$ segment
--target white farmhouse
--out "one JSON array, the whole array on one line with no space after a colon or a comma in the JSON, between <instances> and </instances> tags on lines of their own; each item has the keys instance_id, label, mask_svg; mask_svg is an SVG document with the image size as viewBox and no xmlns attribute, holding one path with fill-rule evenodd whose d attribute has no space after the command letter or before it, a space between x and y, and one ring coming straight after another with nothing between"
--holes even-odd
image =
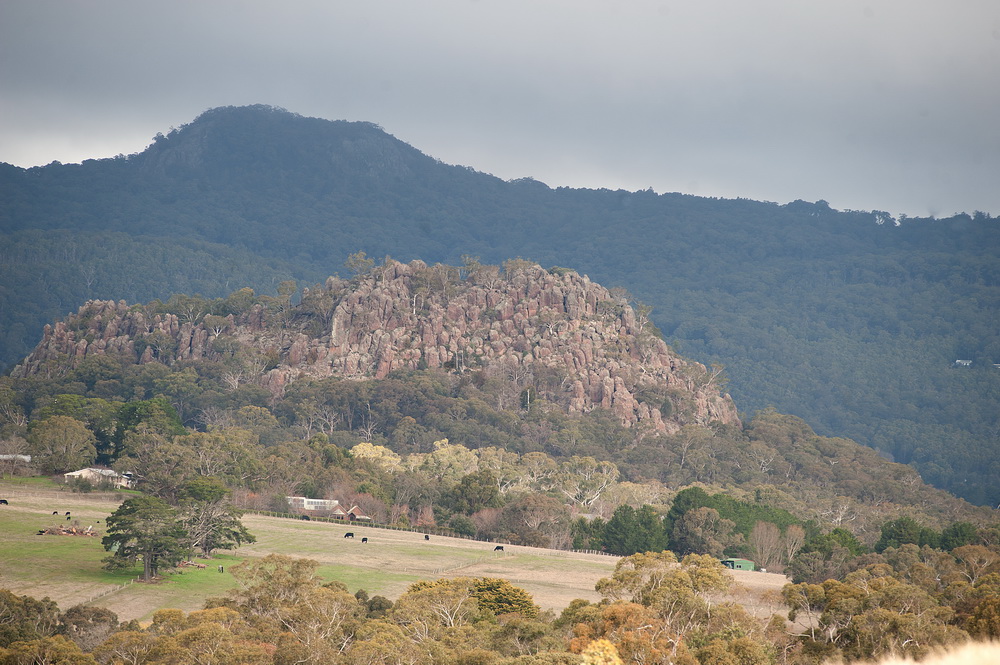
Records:
<instances>
[{"instance_id":1,"label":"white farmhouse","mask_svg":"<svg viewBox=\"0 0 1000 665\"><path fill-rule=\"evenodd\" d=\"M69 483L75 480L86 480L94 484L109 483L118 488L130 488L134 484L130 474L119 474L111 469L90 467L76 471L63 474L65 483Z\"/></svg>"}]
</instances>

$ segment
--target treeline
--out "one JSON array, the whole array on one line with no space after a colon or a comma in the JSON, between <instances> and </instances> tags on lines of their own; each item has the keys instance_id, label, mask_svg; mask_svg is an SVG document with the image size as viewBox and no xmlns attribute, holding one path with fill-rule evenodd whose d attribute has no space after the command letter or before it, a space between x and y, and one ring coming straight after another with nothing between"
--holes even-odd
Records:
<instances>
[{"instance_id":1,"label":"treeline","mask_svg":"<svg viewBox=\"0 0 1000 665\"><path fill-rule=\"evenodd\" d=\"M53 662L68 664L139 662L150 664L212 662L221 665L421 663L504 665L564 665L628 661L688 665L719 665L736 656L746 665L770 665L786 642L735 603L714 601L733 584L721 566L711 558L691 556L680 562L668 553L624 559L612 577L600 581L598 588L604 599L598 605L579 599L558 615L540 611L527 592L501 579L458 578L416 583L395 601L360 590L351 595L340 582L327 582L316 574L317 562L274 555L229 569L240 583L227 597L208 600L206 609L189 613L167 609L156 611L148 628L134 622L120 623L114 613L97 608L75 607L61 613L53 603L0 591L0 602L7 618L0 633L0 663ZM664 606L665 597L678 597L681 603Z\"/></svg>"},{"instance_id":2,"label":"treeline","mask_svg":"<svg viewBox=\"0 0 1000 665\"><path fill-rule=\"evenodd\" d=\"M574 547L578 549L598 549L625 556L637 553L669 549L681 555L694 553L711 555L717 558L736 557L753 559L758 567L780 572L789 559L803 544L806 534L817 535L819 526L813 521L803 521L785 510L762 504L740 501L721 493L710 495L698 486L679 491L673 498L666 513L658 512L654 506L644 505L636 509L627 504L618 507L609 520L580 518L573 526Z\"/></svg>"},{"instance_id":3,"label":"treeline","mask_svg":"<svg viewBox=\"0 0 1000 665\"><path fill-rule=\"evenodd\" d=\"M558 615L540 611L527 592L501 579L463 577L415 583L395 601L359 590L352 595L342 583L319 578L315 561L273 555L230 568L239 585L224 598L209 599L204 610L189 613L161 608L146 628L133 621L122 623L107 609L78 606L61 612L54 603L0 590L0 603L5 619L0 628L0 663L48 662L68 664L122 663L317 664L422 663L505 665L560 665L636 662L669 665L806 665L837 657L854 660L903 655L918 658L938 647L1000 636L1000 577L995 550L988 562L969 545L948 555L905 546L883 552L884 562L866 564L840 579L786 585L780 596L790 611L759 616L732 600L734 581L714 557L690 554L679 561L670 551L641 553L620 560L612 576L596 583L602 601L575 600Z\"/></svg>"}]
</instances>

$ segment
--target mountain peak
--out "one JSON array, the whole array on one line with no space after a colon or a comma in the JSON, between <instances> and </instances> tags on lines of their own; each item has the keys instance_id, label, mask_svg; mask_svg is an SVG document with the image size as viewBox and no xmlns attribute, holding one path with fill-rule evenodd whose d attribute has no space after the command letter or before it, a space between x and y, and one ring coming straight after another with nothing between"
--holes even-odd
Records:
<instances>
[{"instance_id":1,"label":"mountain peak","mask_svg":"<svg viewBox=\"0 0 1000 665\"><path fill-rule=\"evenodd\" d=\"M249 179L254 188L269 180L271 186L285 177L313 177L318 174L331 179L350 177L359 173L384 177L398 177L408 174L411 160L431 160L412 147L391 136L373 123L309 118L275 106L260 105L219 107L207 110L190 123L156 137L152 145L138 157L145 168L170 176L231 184L236 176Z\"/></svg>"}]
</instances>

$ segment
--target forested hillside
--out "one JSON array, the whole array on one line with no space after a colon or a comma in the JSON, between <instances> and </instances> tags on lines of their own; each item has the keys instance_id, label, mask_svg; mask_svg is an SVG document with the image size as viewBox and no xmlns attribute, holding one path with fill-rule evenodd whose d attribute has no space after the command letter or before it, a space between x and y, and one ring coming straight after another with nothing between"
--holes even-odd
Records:
<instances>
[{"instance_id":1,"label":"forested hillside","mask_svg":"<svg viewBox=\"0 0 1000 665\"><path fill-rule=\"evenodd\" d=\"M566 545L571 514L609 515L622 504L662 505L681 487L696 483L781 509L815 525L846 526L871 542L884 520L904 515L935 528L963 519L988 524L991 514L923 484L915 472L847 439L817 436L803 421L765 408L748 424L741 423L728 396L720 393L719 371L683 359L658 338L624 298L567 269L549 271L517 259L501 267L469 262L463 268L387 261L380 265L355 255L350 263L358 272L349 280L330 279L305 291L300 304L292 304L289 282L279 285L279 296L256 296L246 288L218 300L181 296L144 305L95 300L47 328L41 344L0 383L0 436L11 452L33 454L32 464L48 474L96 462L131 472L160 495L199 474L220 476L231 489L254 493L257 508L284 502L284 495L344 496L380 518L438 525L524 500L552 517L542 536L523 531L530 522L494 527L516 539Z\"/></svg>"},{"instance_id":2,"label":"forested hillside","mask_svg":"<svg viewBox=\"0 0 1000 665\"><path fill-rule=\"evenodd\" d=\"M492 264L519 255L548 266L570 266L605 284L622 286L652 308L652 319L677 351L703 363L725 365L735 403L748 415L769 405L804 419L822 435L851 437L919 470L928 481L977 502L998 504L1000 428L1000 326L1000 236L995 218L977 213L942 219L892 219L886 212L836 212L822 202L772 203L626 191L553 189L530 179L507 182L467 168L442 164L371 125L306 118L268 107L216 109L161 137L139 155L28 169L0 165L0 358L12 366L40 339L42 326L91 298L142 301L183 293L219 299L245 285L272 296L284 279L310 285L323 282L353 252L460 265L464 254Z\"/></svg>"},{"instance_id":3,"label":"forested hillside","mask_svg":"<svg viewBox=\"0 0 1000 665\"><path fill-rule=\"evenodd\" d=\"M503 579L453 577L456 567L442 569L390 599L316 578L317 562L274 554L225 567L240 589L192 614L161 608L147 629L94 607L69 608L0 590L10 620L0 634L0 661L55 652L85 663L140 652L151 663L219 651L233 663L373 662L373 655L404 653L409 662L578 663L595 640L637 662L813 665L819 657L866 658L892 652L920 656L935 646L997 636L1000 531L994 510L970 504L922 482L915 470L845 438L818 436L803 420L765 408L744 424L721 387L719 371L685 359L656 335L643 309L572 270L509 260L501 268L469 259L461 266L373 261L356 253L347 262L350 279L332 278L303 290L296 304L292 282L281 282L274 297L239 289L223 299L177 295L164 302L87 301L76 313L46 326L41 344L0 383L0 473L56 476L94 463L109 466L133 485L127 498L100 526L107 570L140 570L148 582L199 550L203 557L256 540L240 519L245 509L280 512L301 526L321 520L362 529L359 545L371 553L383 536L370 523L429 534L401 545L410 551L443 533L520 546L594 550L625 556L595 587L601 601L572 600L559 616L541 612L527 593ZM778 592L734 588L722 557L742 557L794 579ZM77 478L69 484L74 492L110 491L110 483ZM315 551L317 532L302 530L296 553Z\"/></svg>"}]
</instances>

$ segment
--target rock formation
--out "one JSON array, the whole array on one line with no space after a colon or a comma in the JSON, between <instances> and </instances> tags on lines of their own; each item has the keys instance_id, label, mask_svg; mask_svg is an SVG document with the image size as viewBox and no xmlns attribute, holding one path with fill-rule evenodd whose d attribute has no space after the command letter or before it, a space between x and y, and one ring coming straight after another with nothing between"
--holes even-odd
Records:
<instances>
[{"instance_id":1,"label":"rock formation","mask_svg":"<svg viewBox=\"0 0 1000 665\"><path fill-rule=\"evenodd\" d=\"M65 320L45 327L43 341L12 373L17 376L65 371L93 354L112 354L138 363L161 362L168 365L203 359L223 361L233 372L232 382L253 381L279 395L291 381L334 376L346 379L383 378L398 370L439 369L462 374L479 373L508 382L514 399L524 402L542 398L575 414L601 408L612 412L623 424L647 426L670 433L689 423L738 423L736 408L703 365L679 358L657 335L651 322L615 293L568 269L547 270L523 260L508 261L503 268L472 263L462 268L387 260L382 266L367 268L349 282L332 277L324 287L304 291L299 306L277 298L252 298L246 310L207 316L202 312L175 313L113 301L91 301Z\"/></svg>"}]
</instances>

